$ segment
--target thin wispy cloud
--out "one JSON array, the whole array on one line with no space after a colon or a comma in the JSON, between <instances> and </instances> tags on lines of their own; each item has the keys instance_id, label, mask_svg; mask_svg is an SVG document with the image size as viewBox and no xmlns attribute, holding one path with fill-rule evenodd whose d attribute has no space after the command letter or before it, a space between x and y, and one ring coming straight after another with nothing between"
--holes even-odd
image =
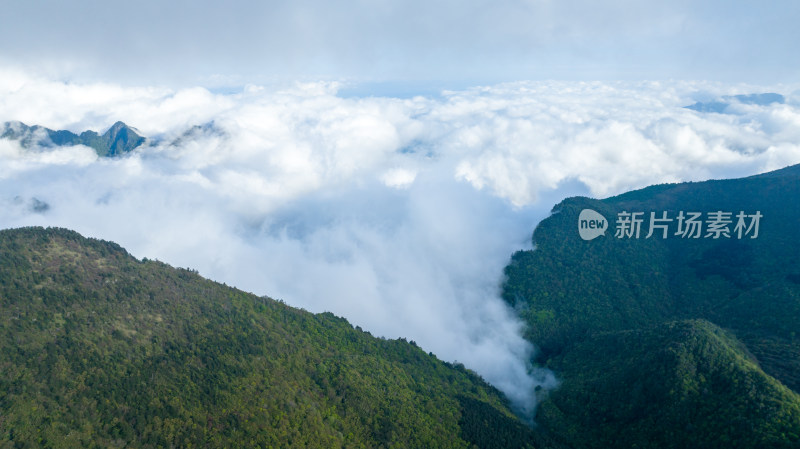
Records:
<instances>
[{"instance_id":1,"label":"thin wispy cloud","mask_svg":"<svg viewBox=\"0 0 800 449\"><path fill-rule=\"evenodd\" d=\"M759 4L718 0L698 1L565 0L373 1L350 0L335 2L304 0L291 2L239 0L222 3L205 0L164 2L145 0L135 2L43 1L9 3L0 16L0 64L18 66L69 79L114 81L135 84L227 86L301 79L353 79L361 81L414 81L493 82L526 79L570 79L575 80L702 79L757 82L789 82L800 74L795 45L800 36L796 21L800 8L794 0L776 0Z\"/></svg>"}]
</instances>

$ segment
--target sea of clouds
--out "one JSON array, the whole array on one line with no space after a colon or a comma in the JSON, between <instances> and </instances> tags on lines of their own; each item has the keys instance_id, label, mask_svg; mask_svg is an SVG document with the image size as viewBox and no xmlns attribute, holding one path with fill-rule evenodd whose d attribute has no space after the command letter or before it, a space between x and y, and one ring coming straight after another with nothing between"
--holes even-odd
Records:
<instances>
[{"instance_id":1,"label":"sea of clouds","mask_svg":"<svg viewBox=\"0 0 800 449\"><path fill-rule=\"evenodd\" d=\"M125 157L105 160L85 146L21 148L18 142L0 139L0 228L36 225L68 227L89 236L116 241L134 254L197 270L205 276L315 312L332 311L378 336L409 338L446 361L460 361L502 390L523 410L531 411L535 386L553 387L555 376L528 363L535 348L521 337L522 325L499 297L503 268L514 251L531 248L530 235L537 224L561 198L576 195L603 197L656 183L745 176L800 162L800 94L790 86L754 86L683 82L603 83L563 82L517 82L415 97L347 96L339 83L301 83L281 88L248 86L223 94L200 88L123 87L110 84L76 84L35 77L22 72L0 71L0 122L13 120L76 132L90 129L102 132L119 119L136 128L151 142ZM767 105L732 104L724 114L695 112L683 106L728 95L769 91L783 93L786 103Z\"/></svg>"}]
</instances>

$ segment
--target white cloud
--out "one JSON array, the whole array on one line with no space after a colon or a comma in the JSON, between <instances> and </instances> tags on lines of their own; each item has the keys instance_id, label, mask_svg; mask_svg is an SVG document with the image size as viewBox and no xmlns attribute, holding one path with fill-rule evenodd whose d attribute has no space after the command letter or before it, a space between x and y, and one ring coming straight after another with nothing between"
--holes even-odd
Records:
<instances>
[{"instance_id":1,"label":"white cloud","mask_svg":"<svg viewBox=\"0 0 800 449\"><path fill-rule=\"evenodd\" d=\"M381 176L381 180L389 187L402 188L407 188L413 183L417 175L415 171L401 168L394 168L389 170L388 170Z\"/></svg>"},{"instance_id":2,"label":"white cloud","mask_svg":"<svg viewBox=\"0 0 800 449\"><path fill-rule=\"evenodd\" d=\"M655 183L753 174L800 161L798 105L748 106L730 114L704 114L681 108L699 96L757 92L765 88L691 83L513 83L446 93L437 98L340 98L331 83L308 83L280 90L251 86L239 93L224 95L197 88L181 90L69 84L0 71L0 118L80 131L88 127L100 131L120 119L150 135L163 135L162 143L119 159L99 159L86 147L23 150L17 143L0 139L0 226L55 225L76 229L86 235L117 241L137 256L161 259L174 265L197 268L204 275L317 312L328 309L381 336L410 338L447 361L456 359L473 368L521 404L529 402L533 385L554 380L527 374L532 347L520 337L520 324L497 296L503 268L514 250L530 247L531 230L556 201L573 194L610 195ZM177 146L168 145L192 126L212 123L181 138ZM49 209L31 207L35 200L49 204Z\"/></svg>"}]
</instances>

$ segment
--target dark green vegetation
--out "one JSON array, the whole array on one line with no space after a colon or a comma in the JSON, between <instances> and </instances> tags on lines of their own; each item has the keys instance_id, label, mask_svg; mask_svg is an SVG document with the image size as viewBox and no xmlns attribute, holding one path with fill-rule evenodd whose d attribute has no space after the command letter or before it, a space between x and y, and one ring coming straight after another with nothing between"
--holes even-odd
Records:
<instances>
[{"instance_id":1,"label":"dark green vegetation","mask_svg":"<svg viewBox=\"0 0 800 449\"><path fill-rule=\"evenodd\" d=\"M0 130L0 137L20 141L23 147L29 147L35 145L46 146L64 146L83 145L93 148L100 157L110 157L120 155L131 151L145 142L145 138L141 136L132 128L121 122L117 122L102 135L92 131L85 131L78 135L66 130L60 130L56 131L36 125L30 126L20 122L6 122Z\"/></svg>"},{"instance_id":2,"label":"dark green vegetation","mask_svg":"<svg viewBox=\"0 0 800 449\"><path fill-rule=\"evenodd\" d=\"M329 313L313 314L206 280L188 270L176 269L155 261L137 261L114 243L84 238L74 232L57 229L26 228L0 232L0 447L183 447L318 447L389 448L550 447L512 414L501 394L462 366L443 363L408 341L377 339Z\"/></svg>"},{"instance_id":3,"label":"dark green vegetation","mask_svg":"<svg viewBox=\"0 0 800 449\"><path fill-rule=\"evenodd\" d=\"M527 337L541 348L537 361L555 370L563 383L540 406L536 420L541 429L557 436L562 442L576 448L800 448L800 302L800 165L763 175L741 179L654 186L603 200L569 198L553 208L555 213L540 223L534 233L535 250L516 253L507 269L503 296L527 322ZM684 239L674 234L677 224L673 222L668 239L657 235L646 240L650 211L676 218L680 211L712 212L717 210L733 212L732 232L738 211L762 213L758 238ZM588 242L579 239L577 218L584 207L600 212L612 223L606 235ZM614 234L618 212L646 212L640 239L617 239Z\"/></svg>"}]
</instances>

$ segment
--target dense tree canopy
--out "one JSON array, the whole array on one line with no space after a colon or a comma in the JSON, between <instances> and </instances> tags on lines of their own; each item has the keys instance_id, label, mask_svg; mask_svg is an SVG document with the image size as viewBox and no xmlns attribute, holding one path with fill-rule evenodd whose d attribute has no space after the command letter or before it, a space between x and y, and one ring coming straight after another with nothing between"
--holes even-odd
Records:
<instances>
[{"instance_id":1,"label":"dense tree canopy","mask_svg":"<svg viewBox=\"0 0 800 449\"><path fill-rule=\"evenodd\" d=\"M376 338L327 312L316 315L206 280L189 270L176 269L156 261L137 261L114 243L89 239L63 229L26 228L0 231L0 447L227 447L317 447L326 448L421 447L548 447L514 416L500 393L464 367L441 362L409 341Z\"/></svg>"},{"instance_id":2,"label":"dense tree canopy","mask_svg":"<svg viewBox=\"0 0 800 449\"><path fill-rule=\"evenodd\" d=\"M507 268L503 296L527 323L527 337L541 348L537 361L554 369L563 383L542 405L536 421L574 447L800 447L800 304L800 206L800 165L774 172L750 178L654 186L603 200L570 198L557 205L549 218L541 222L534 233L535 250L516 253ZM611 225L605 235L585 242L578 234L579 214L587 208L601 213ZM704 227L698 239L679 234L678 218L691 212L699 213ZM617 224L634 212L641 212L643 221L639 238L616 233ZM730 212L727 236L709 233L711 223L718 212ZM760 214L759 235L735 232L740 212L748 227L753 216ZM660 228L648 239L651 217L673 220L652 222L669 226L666 238Z\"/></svg>"}]
</instances>

